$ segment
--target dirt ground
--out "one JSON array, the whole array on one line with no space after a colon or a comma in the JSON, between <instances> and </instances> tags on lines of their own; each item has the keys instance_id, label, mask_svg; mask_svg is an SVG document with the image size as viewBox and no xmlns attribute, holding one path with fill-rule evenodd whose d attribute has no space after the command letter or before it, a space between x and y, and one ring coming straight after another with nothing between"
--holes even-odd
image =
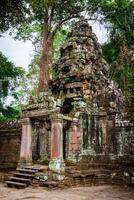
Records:
<instances>
[{"instance_id":1,"label":"dirt ground","mask_svg":"<svg viewBox=\"0 0 134 200\"><path fill-rule=\"evenodd\" d=\"M101 186L85 187L81 187L65 189L59 189L49 190L43 187L39 187L35 188L29 187L25 189L21 189L7 188L4 184L0 184L0 200L48 200L134 200L134 188L128 188L116 186Z\"/></svg>"}]
</instances>

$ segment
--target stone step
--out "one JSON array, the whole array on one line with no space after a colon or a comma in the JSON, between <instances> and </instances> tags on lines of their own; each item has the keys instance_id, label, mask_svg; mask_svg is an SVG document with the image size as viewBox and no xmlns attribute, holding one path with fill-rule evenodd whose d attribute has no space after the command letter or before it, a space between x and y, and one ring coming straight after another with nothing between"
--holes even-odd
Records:
<instances>
[{"instance_id":1,"label":"stone step","mask_svg":"<svg viewBox=\"0 0 134 200\"><path fill-rule=\"evenodd\" d=\"M6 181L7 186L10 187L15 187L21 189L28 187L27 186L27 184L26 183L22 183L11 181Z\"/></svg>"},{"instance_id":2,"label":"stone step","mask_svg":"<svg viewBox=\"0 0 134 200\"><path fill-rule=\"evenodd\" d=\"M40 171L40 168L30 167L24 167L22 169L31 170L38 171L36 172Z\"/></svg>"},{"instance_id":3,"label":"stone step","mask_svg":"<svg viewBox=\"0 0 134 200\"><path fill-rule=\"evenodd\" d=\"M16 172L15 171L14 176L19 177L32 178L34 178L34 175L32 174L28 174Z\"/></svg>"},{"instance_id":4,"label":"stone step","mask_svg":"<svg viewBox=\"0 0 134 200\"><path fill-rule=\"evenodd\" d=\"M18 169L16 170L22 173L34 174L39 171L36 170L26 169Z\"/></svg>"},{"instance_id":5,"label":"stone step","mask_svg":"<svg viewBox=\"0 0 134 200\"><path fill-rule=\"evenodd\" d=\"M18 177L11 177L10 180L11 181L19 182L22 183L20 182L25 183L28 185L31 184L31 179L29 179Z\"/></svg>"},{"instance_id":6,"label":"stone step","mask_svg":"<svg viewBox=\"0 0 134 200\"><path fill-rule=\"evenodd\" d=\"M12 187L24 188L31 184L35 174L36 173L38 172L38 169L32 168L33 169L29 168L25 167L27 168L20 168L16 170L17 171L13 173L14 176L9 179L11 180L6 182L7 186Z\"/></svg>"}]
</instances>

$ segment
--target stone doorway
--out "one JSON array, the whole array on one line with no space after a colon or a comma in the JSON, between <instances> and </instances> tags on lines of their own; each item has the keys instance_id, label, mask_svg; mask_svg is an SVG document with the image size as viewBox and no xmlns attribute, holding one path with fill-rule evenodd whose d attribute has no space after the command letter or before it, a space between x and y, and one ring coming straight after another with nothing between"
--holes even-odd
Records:
<instances>
[{"instance_id":1,"label":"stone doorway","mask_svg":"<svg viewBox=\"0 0 134 200\"><path fill-rule=\"evenodd\" d=\"M40 161L45 161L49 159L50 157L49 139L50 131L51 131L50 128L50 122L47 118L43 120L39 120L33 121L32 126L33 126L32 137L32 158L33 162L37 163L38 161L42 162Z\"/></svg>"}]
</instances>

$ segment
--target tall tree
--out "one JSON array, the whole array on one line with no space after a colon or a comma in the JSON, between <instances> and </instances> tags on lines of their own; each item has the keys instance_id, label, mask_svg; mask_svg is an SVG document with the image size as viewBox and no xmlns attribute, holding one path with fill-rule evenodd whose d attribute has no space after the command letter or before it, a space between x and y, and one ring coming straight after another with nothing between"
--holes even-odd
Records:
<instances>
[{"instance_id":1,"label":"tall tree","mask_svg":"<svg viewBox=\"0 0 134 200\"><path fill-rule=\"evenodd\" d=\"M29 7L32 12L32 17L31 19L36 21L42 25L42 53L40 63L39 87L39 92L46 91L48 90L49 72L52 61L52 51L54 39L57 32L64 24L68 22L72 19L78 17L80 17L80 13L85 9L85 2L87 1L81 0L77 1L73 0L67 0L63 2L62 0L43 0L45 1L39 0L28 0L29 4Z\"/></svg>"},{"instance_id":2,"label":"tall tree","mask_svg":"<svg viewBox=\"0 0 134 200\"><path fill-rule=\"evenodd\" d=\"M54 39L57 32L58 31L59 31L62 26L70 22L73 18L80 17L81 13L86 10L85 9L87 5L87 0L78 0L80 1L72 0L64 0L66 1L60 0L21 0L23 1L18 0L10 1L12 0L7 0L3 2L2 3L1 18L2 19L4 19L2 26L1 30L5 30L9 28L10 26L19 28L19 31L22 27L26 27L32 24L38 25L40 24L41 25L42 35L41 34L42 42L42 53L40 63L39 89L39 92L41 92L48 89L49 74L49 70L52 62L52 51ZM91 6L88 6L88 10L90 10L90 12L92 8L92 4L91 2ZM5 8L4 6L4 2L5 2ZM2 11L3 10L5 10L5 12ZM93 0L90 1L93 2Z\"/></svg>"},{"instance_id":3,"label":"tall tree","mask_svg":"<svg viewBox=\"0 0 134 200\"><path fill-rule=\"evenodd\" d=\"M20 80L18 89L16 89L16 94L20 103L21 104L25 104L28 100L31 95L33 96L37 95L39 79L39 69L41 53L41 26L38 24L32 24L31 26L25 25L18 30L16 35L15 38L23 41L30 40L34 46L34 54L30 64L28 68L28 70ZM69 30L68 28L64 27L64 29L62 28L58 31L57 32L54 38L53 44L52 59L54 63L59 57L60 52L59 50L65 39ZM56 75L56 73L54 69L52 67L49 72L50 79L54 79Z\"/></svg>"}]
</instances>

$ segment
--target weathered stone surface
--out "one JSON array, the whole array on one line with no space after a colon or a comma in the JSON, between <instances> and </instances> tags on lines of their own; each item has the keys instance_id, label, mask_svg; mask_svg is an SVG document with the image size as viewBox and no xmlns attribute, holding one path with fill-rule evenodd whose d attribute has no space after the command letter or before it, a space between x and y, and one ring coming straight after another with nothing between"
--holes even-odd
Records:
<instances>
[{"instance_id":1,"label":"weathered stone surface","mask_svg":"<svg viewBox=\"0 0 134 200\"><path fill-rule=\"evenodd\" d=\"M18 121L11 121L13 122L1 123L0 124L0 169L7 169L16 168L16 167L18 163L20 151L21 135L22 128L21 127L21 123Z\"/></svg>"},{"instance_id":2,"label":"weathered stone surface","mask_svg":"<svg viewBox=\"0 0 134 200\"><path fill-rule=\"evenodd\" d=\"M97 39L91 28L86 20L83 18L75 24L72 30L67 36L67 40L60 50L60 59L53 66L53 68L56 72L57 76L51 84L53 94L63 102L63 105L60 111L65 115L74 118L76 117L79 122L76 127L80 130L80 137L78 139L76 133L71 137L72 133L69 131L68 144L68 158L72 159L76 159L78 154L80 156L84 154L89 155L87 154L95 155L96 153L111 154L133 154L133 136L134 129L130 127L130 122L124 118L123 108L124 110L124 97L118 85L115 81L111 81L108 77L109 66L103 57L101 47L97 40ZM79 149L75 150L78 145L78 140L83 144ZM78 124L81 124L79 128ZM123 128L125 125L126 129Z\"/></svg>"},{"instance_id":3,"label":"weathered stone surface","mask_svg":"<svg viewBox=\"0 0 134 200\"><path fill-rule=\"evenodd\" d=\"M108 113L112 113L119 112L121 108L124 99L121 91L118 87L117 83L113 82L108 79L108 71L109 67L106 61L103 59L101 46L98 44L97 39L91 28L86 20L82 19L78 22L77 22L72 30L68 35L67 40L61 49L61 56L57 63L53 65L53 69L57 71L57 79L53 81L52 86L52 91L54 88L54 93L58 93L55 95L59 95L61 90L63 91L64 95L64 99L70 99L71 101L75 101L75 98L80 97L85 101L89 101L88 102L92 108L95 104L99 111L101 106ZM70 106L72 105L70 102Z\"/></svg>"},{"instance_id":4,"label":"weathered stone surface","mask_svg":"<svg viewBox=\"0 0 134 200\"><path fill-rule=\"evenodd\" d=\"M22 133L21 142L20 155L19 166L30 165L32 162L32 127L31 120L28 118L23 119L21 120L22 126Z\"/></svg>"},{"instance_id":5,"label":"weathered stone surface","mask_svg":"<svg viewBox=\"0 0 134 200\"><path fill-rule=\"evenodd\" d=\"M53 110L56 106L56 102L53 97L51 93L52 92L43 92L41 93L37 96L31 96L29 100L28 105L24 106L23 109L23 115L26 115L28 111L48 111ZM30 117L32 117L31 115Z\"/></svg>"}]
</instances>

